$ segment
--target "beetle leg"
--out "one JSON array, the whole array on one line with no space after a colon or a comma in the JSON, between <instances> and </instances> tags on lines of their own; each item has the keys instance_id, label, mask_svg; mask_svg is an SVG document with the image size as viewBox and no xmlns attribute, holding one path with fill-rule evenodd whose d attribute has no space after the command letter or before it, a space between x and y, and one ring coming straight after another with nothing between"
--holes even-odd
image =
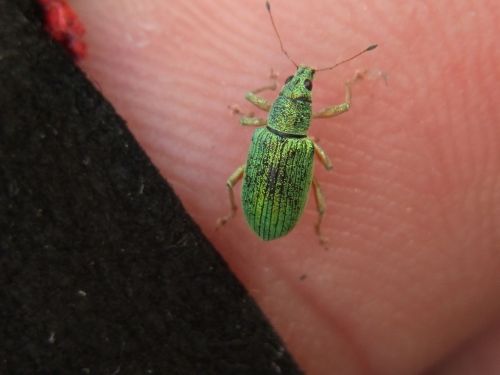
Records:
<instances>
[{"instance_id":1,"label":"beetle leg","mask_svg":"<svg viewBox=\"0 0 500 375\"><path fill-rule=\"evenodd\" d=\"M262 87L252 91L246 93L245 98L260 109L264 110L264 111L268 112L272 104L267 100L266 99L261 97L262 96L255 95L258 93L265 90L275 90L277 86L276 87L276 82L271 85Z\"/></svg>"},{"instance_id":2,"label":"beetle leg","mask_svg":"<svg viewBox=\"0 0 500 375\"><path fill-rule=\"evenodd\" d=\"M271 68L270 78L272 82L271 84L266 86L260 87L245 94L245 98L260 109L264 110L264 111L268 112L272 104L267 100L257 95L259 93L263 91L270 90L274 91L277 87L277 75Z\"/></svg>"},{"instance_id":3,"label":"beetle leg","mask_svg":"<svg viewBox=\"0 0 500 375\"><path fill-rule=\"evenodd\" d=\"M230 213L222 217L217 220L217 228L221 227L229 221L234 215L237 209L236 201L235 200L233 188L242 178L244 174L245 169L245 165L241 165L231 174L226 183L228 189L228 193L230 205Z\"/></svg>"},{"instance_id":4,"label":"beetle leg","mask_svg":"<svg viewBox=\"0 0 500 375\"><path fill-rule=\"evenodd\" d=\"M328 249L327 245L328 239L322 235L321 230L321 225L322 221L326 208L326 202L317 179L314 176L312 183L318 216L317 221L315 225L315 231L319 239L321 245Z\"/></svg>"},{"instance_id":5,"label":"beetle leg","mask_svg":"<svg viewBox=\"0 0 500 375\"><path fill-rule=\"evenodd\" d=\"M324 150L319 146L311 136L310 138L312 142L313 142L315 154L327 170L331 170L332 168L332 164L328 156Z\"/></svg>"},{"instance_id":6,"label":"beetle leg","mask_svg":"<svg viewBox=\"0 0 500 375\"><path fill-rule=\"evenodd\" d=\"M246 126L263 126L267 125L267 119L265 119L254 117L250 117L244 116L240 118L240 124Z\"/></svg>"},{"instance_id":7,"label":"beetle leg","mask_svg":"<svg viewBox=\"0 0 500 375\"><path fill-rule=\"evenodd\" d=\"M351 88L354 83L364 78L369 72L368 70L361 70L363 71L358 71L354 74L353 78L345 82L345 98L343 103L336 105L329 106L322 109L313 113L313 118L326 118L333 117L348 111L351 105L351 99L352 95Z\"/></svg>"},{"instance_id":8,"label":"beetle leg","mask_svg":"<svg viewBox=\"0 0 500 375\"><path fill-rule=\"evenodd\" d=\"M265 119L259 118L254 116L253 112L247 113L249 114L244 114L239 108L237 105L233 105L228 107L232 112L233 114L238 115L242 115L240 118L240 124L244 126L263 126L267 125L267 119Z\"/></svg>"}]
</instances>

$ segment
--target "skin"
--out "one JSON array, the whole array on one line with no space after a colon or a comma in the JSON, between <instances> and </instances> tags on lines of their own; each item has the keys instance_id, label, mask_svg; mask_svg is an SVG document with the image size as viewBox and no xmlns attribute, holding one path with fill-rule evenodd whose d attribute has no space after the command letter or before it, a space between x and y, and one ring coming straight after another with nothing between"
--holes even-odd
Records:
<instances>
[{"instance_id":1,"label":"skin","mask_svg":"<svg viewBox=\"0 0 500 375\"><path fill-rule=\"evenodd\" d=\"M275 20L289 54L300 63L324 67L377 42L380 48L332 71L317 73L314 80L313 109L343 102L343 82L351 78L357 68L385 71L389 81L366 79L354 85L351 111L332 119L314 120L310 131L333 160L333 171L327 172L316 162L316 172L327 201L323 233L330 238L330 251L324 251L317 243L312 225L316 216L312 198L296 228L285 238L265 244L248 229L240 211L229 224L215 232L215 220L227 211L227 195L224 183L231 172L243 163L253 129L241 127L227 105L238 104L243 112L255 109L244 101L245 92L267 83L270 67L280 73L280 83L295 70L281 53L262 1L136 1L88 0L72 2L87 29L89 56L81 65L127 121L135 136L208 236L261 307L307 374L406 374L421 373L450 374L499 373L500 327L500 138L498 22L500 11L497 1L396 2L384 0L287 2L283 0L272 1Z\"/></svg>"}]
</instances>

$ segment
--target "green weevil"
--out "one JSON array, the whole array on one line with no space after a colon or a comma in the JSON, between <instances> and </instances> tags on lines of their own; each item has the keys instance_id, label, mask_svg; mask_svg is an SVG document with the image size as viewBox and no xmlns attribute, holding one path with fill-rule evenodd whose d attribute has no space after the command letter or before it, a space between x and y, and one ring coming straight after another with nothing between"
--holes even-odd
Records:
<instances>
[{"instance_id":1,"label":"green weevil","mask_svg":"<svg viewBox=\"0 0 500 375\"><path fill-rule=\"evenodd\" d=\"M253 134L246 163L238 167L227 180L231 213L218 220L218 226L224 225L235 213L237 209L233 189L243 177L242 196L242 206L248 224L257 235L264 240L271 240L284 236L292 230L302 214L312 186L318 213L315 229L321 243L325 243L320 227L325 210L325 200L319 184L313 174L314 154L328 171L333 167L325 151L307 134L312 118L326 118L336 116L349 110L351 103L351 87L354 82L362 77L364 73L358 73L350 80L345 83L345 99L343 103L326 107L316 112L312 112L312 84L315 72L329 70L366 52L374 49L378 45L372 45L355 55L332 66L320 69L315 69L309 66L296 64L285 50L273 18L269 1L266 1L266 8L283 53L296 67L295 74L287 78L276 100L272 104L257 94L265 90L274 89L276 84L259 88L246 94L246 99L263 111L269 112L267 119L244 116L239 120L242 125L259 127Z\"/></svg>"}]
</instances>

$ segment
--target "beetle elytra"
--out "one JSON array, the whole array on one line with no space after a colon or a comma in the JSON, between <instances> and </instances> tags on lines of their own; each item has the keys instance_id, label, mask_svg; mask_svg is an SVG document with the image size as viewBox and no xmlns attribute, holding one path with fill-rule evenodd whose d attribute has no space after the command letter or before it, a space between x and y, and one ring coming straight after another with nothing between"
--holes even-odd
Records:
<instances>
[{"instance_id":1,"label":"beetle elytra","mask_svg":"<svg viewBox=\"0 0 500 375\"><path fill-rule=\"evenodd\" d=\"M269 112L267 119L243 116L240 120L241 125L260 127L253 133L246 163L238 167L227 180L227 185L231 210L229 214L218 220L218 226L224 225L237 211L233 188L243 178L242 195L242 204L247 223L256 234L264 240L270 240L284 236L293 229L303 212L309 192L312 188L316 203L318 215L315 229L321 243L325 244L325 240L321 233L321 224L325 209L325 200L319 184L313 174L313 163L315 154L328 171L333 167L324 150L307 134L312 118L326 118L336 116L349 110L351 103L351 85L363 77L363 73L358 73L350 80L345 83L345 99L343 103L326 107L318 111L312 112L312 84L315 72L331 69L375 48L374 44L355 55L332 66L320 69L316 69L309 66L296 64L290 57L284 48L273 18L269 1L266 1L266 7L273 27L283 53L296 67L295 74L287 78L276 100L272 103L258 95L261 91L276 89L275 85L266 86L246 93L246 99L263 111Z\"/></svg>"}]
</instances>

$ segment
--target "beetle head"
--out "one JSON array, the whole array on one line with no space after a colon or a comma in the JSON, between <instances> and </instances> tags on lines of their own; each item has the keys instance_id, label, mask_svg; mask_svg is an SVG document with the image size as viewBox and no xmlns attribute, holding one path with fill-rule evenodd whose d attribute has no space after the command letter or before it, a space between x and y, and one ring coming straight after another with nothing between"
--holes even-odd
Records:
<instances>
[{"instance_id":1,"label":"beetle head","mask_svg":"<svg viewBox=\"0 0 500 375\"><path fill-rule=\"evenodd\" d=\"M311 94L313 85L313 81L315 70L309 66L299 65L294 75L287 78L283 87L281 91L280 95L291 99L296 100L307 102L311 102Z\"/></svg>"}]
</instances>

